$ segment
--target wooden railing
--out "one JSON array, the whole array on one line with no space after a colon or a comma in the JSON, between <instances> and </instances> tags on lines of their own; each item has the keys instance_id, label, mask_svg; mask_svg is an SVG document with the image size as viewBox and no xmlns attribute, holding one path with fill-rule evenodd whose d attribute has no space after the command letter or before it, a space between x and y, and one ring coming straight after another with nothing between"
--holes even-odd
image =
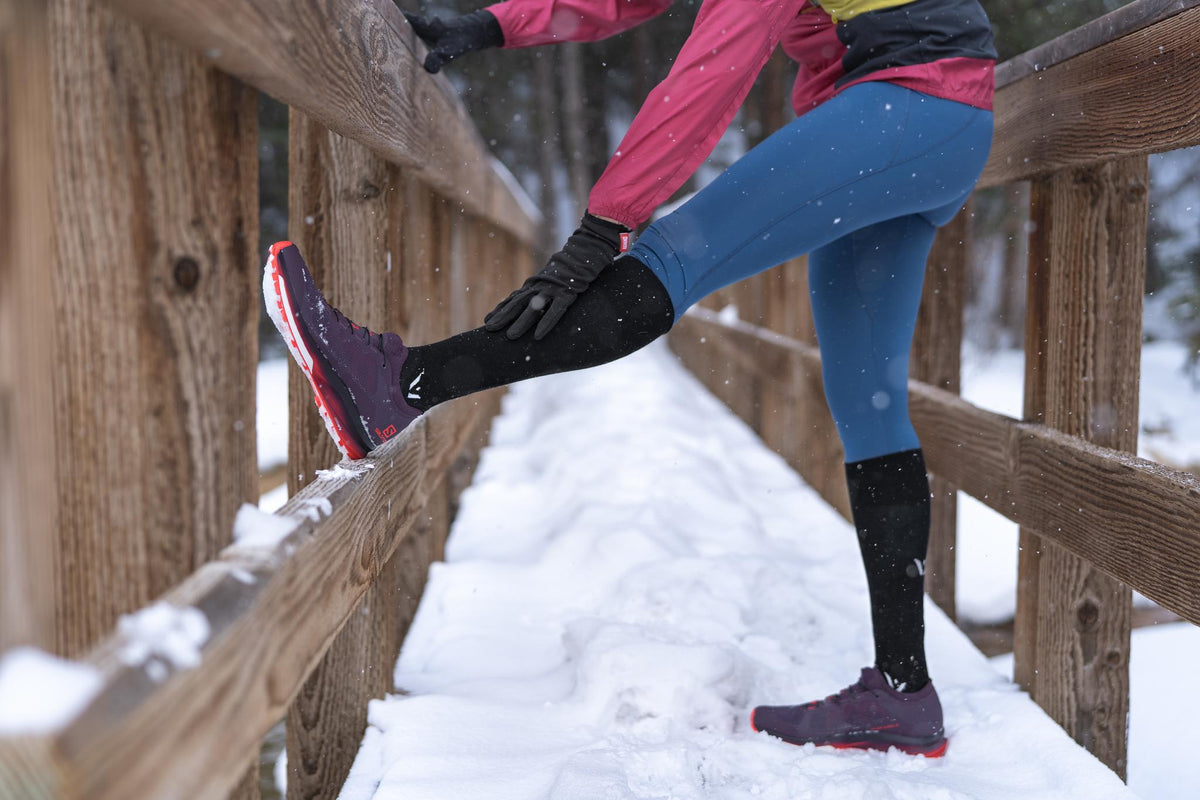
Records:
<instances>
[{"instance_id":1,"label":"wooden railing","mask_svg":"<svg viewBox=\"0 0 1200 800\"><path fill-rule=\"evenodd\" d=\"M421 70L422 49L391 0L125 2L0 0L0 607L0 648L26 643L81 661L99 675L100 691L74 719L35 735L0 738L0 797L130 798L256 797L258 749L265 733L287 714L290 797L335 797L362 738L368 700L389 691L395 657L499 399L495 392L440 407L363 462L321 473L339 461L297 372L292 379L289 473L292 497L258 541L233 543L234 518L243 503L257 500L254 385L263 254L258 252L257 87L290 105L289 230L331 301L358 321L422 342L469 327L529 271L540 222L502 168L493 164L449 85ZM202 614L194 662L140 646L136 626L117 629L118 617L156 602Z\"/></svg>"},{"instance_id":2,"label":"wooden railing","mask_svg":"<svg viewBox=\"0 0 1200 800\"><path fill-rule=\"evenodd\" d=\"M493 394L442 407L352 469L318 473L337 460L304 391L293 392L289 480L293 494L267 544L230 546L238 505L256 498L253 373L258 300L256 86L291 105L290 228L332 301L354 317L419 341L465 328L528 269L536 224L488 158L448 86L419 69L420 46L390 0L335 0L301 5L274 0L0 0L0 647L27 642L90 664L102 678L99 694L76 718L41 734L0 740L0 795L93 798L255 796L252 764L264 732L288 714L289 797L335 795L361 737L367 700L388 690L395 655L497 397ZM1011 419L975 408L958 397L968 214L943 229L932 257L914 359L912 408L935 479L935 528L929 563L930 593L953 613L954 490L965 490L1024 526L1017 631L1017 677L1061 724L1113 768L1124 775L1129 647L1129 586L1200 624L1200 481L1134 457L1149 153L1200 143L1199 0L1143 0L1000 68L996 144L982 184L1033 180L1026 420ZM839 445L824 403L801 262L724 292L756 326L698 311L677 325L671 341L684 360L838 507L846 509ZM202 613L207 627L195 665L164 656L134 657L135 633L113 630L118 616L156 601Z\"/></svg>"},{"instance_id":3,"label":"wooden railing","mask_svg":"<svg viewBox=\"0 0 1200 800\"><path fill-rule=\"evenodd\" d=\"M927 591L954 616L954 490L965 491L1022 526L1015 646L1016 679L1065 729L1115 771L1125 776L1129 698L1130 586L1194 624L1200 624L1200 479L1135 457L1149 181L1148 154L1200 144L1200 0L1140 0L999 67L995 143L981 186L1032 180L1032 216L1027 308L1025 420L1016 420L976 408L958 397L969 210L940 232L931 257L913 354L911 409L934 479L934 527L927 569ZM840 447L822 395L819 358L808 310L804 264L800 261L723 292L707 304L713 309L734 302L744 322L728 322L710 310L689 314L671 333L672 346L695 372L837 507L847 512Z\"/></svg>"}]
</instances>

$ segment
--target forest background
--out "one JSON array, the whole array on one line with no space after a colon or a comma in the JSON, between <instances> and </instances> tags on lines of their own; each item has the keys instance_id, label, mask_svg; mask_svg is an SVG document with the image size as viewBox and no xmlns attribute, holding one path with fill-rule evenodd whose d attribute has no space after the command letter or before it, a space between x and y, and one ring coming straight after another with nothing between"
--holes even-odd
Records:
<instances>
[{"instance_id":1,"label":"forest background","mask_svg":"<svg viewBox=\"0 0 1200 800\"><path fill-rule=\"evenodd\" d=\"M545 256L559 248L581 217L588 193L646 95L666 75L693 24L701 0L677 0L667 12L633 30L600 42L486 52L465 56L445 69L495 156L511 170L546 218L542 245ZM1194 150L1153 157L1146 325L1146 340L1167 338L1188 343L1188 368L1196 378L1200 342L1200 230L1194 213L1200 200L1200 153ZM1028 216L1027 182L977 193L968 303L968 342L985 350L1019 347L1022 338ZM750 148L794 117L788 100L796 66L778 49L760 75L744 106L709 160L680 190L676 199L699 189ZM980 0L991 18L1002 61L1131 2L1120 0ZM262 245L287 237L287 109L264 95L261 110ZM446 17L483 7L478 0L440 0L427 4L405 0L396 4L407 11Z\"/></svg>"}]
</instances>

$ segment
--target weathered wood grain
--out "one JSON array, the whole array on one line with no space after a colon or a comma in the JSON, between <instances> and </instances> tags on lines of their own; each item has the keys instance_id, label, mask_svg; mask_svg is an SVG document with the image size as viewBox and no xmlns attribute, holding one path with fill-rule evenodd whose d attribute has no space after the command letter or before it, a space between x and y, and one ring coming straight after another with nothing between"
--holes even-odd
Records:
<instances>
[{"instance_id":1,"label":"weathered wood grain","mask_svg":"<svg viewBox=\"0 0 1200 800\"><path fill-rule=\"evenodd\" d=\"M221 798L242 778L245 755L281 716L360 600L419 519L418 509L454 459L488 401L485 395L479 404L459 401L434 409L397 438L350 467L363 469L359 474L330 474L308 485L278 513L293 524L291 533L272 549L229 548L161 598L174 606L198 608L212 628L199 667L181 671L164 664L169 677L157 684L142 666L127 666L119 656L128 641L119 633L102 642L86 659L105 675L104 689L74 722L39 749L39 758L20 755L9 740L0 740L0 774L33 784L49 782L59 787L59 797L94 800L146 798Z\"/></svg>"},{"instance_id":2,"label":"weathered wood grain","mask_svg":"<svg viewBox=\"0 0 1200 800\"><path fill-rule=\"evenodd\" d=\"M1009 84L997 93L995 134L991 155L979 185L990 186L1121 157L1167 151L1200 144L1200 50L1194 45L1200 36L1200 6L1192 8Z\"/></svg>"},{"instance_id":3,"label":"weathered wood grain","mask_svg":"<svg viewBox=\"0 0 1200 800\"><path fill-rule=\"evenodd\" d=\"M57 765L53 744L49 738L42 736L24 736L0 739L0 796L17 800L55 800L69 793L63 782L66 777Z\"/></svg>"},{"instance_id":4,"label":"weathered wood grain","mask_svg":"<svg viewBox=\"0 0 1200 800\"><path fill-rule=\"evenodd\" d=\"M53 262L52 159L50 144L53 124L50 105L51 67L47 48L48 12L45 3L30 0L0 1L0 650L18 644L32 644L52 652L57 645L55 576L58 565L57 467L55 457L54 383L56 338L53 271L46 266Z\"/></svg>"},{"instance_id":5,"label":"weathered wood grain","mask_svg":"<svg viewBox=\"0 0 1200 800\"><path fill-rule=\"evenodd\" d=\"M1194 624L1200 624L1200 538L1195 521L1200 518L1200 478L1031 423L1026 423L975 407L953 393L911 381L910 408L930 466L935 473L954 475L956 486L1013 521L1030 527ZM744 348L757 350L765 370L782 370L787 360L795 360L806 372L820 366L816 348L742 323L727 326L705 310L690 311L676 327L693 339L711 341L722 336Z\"/></svg>"},{"instance_id":6,"label":"weathered wood grain","mask_svg":"<svg viewBox=\"0 0 1200 800\"><path fill-rule=\"evenodd\" d=\"M429 76L421 67L424 51L399 10L390 0L333 0L299 5L281 0L109 0L116 7L137 20L178 40L222 69L249 82L335 131L368 147L384 159L409 168L448 197L532 243L540 222L527 214L528 203L513 202L512 188L491 168L490 156L445 77Z\"/></svg>"},{"instance_id":7,"label":"weathered wood grain","mask_svg":"<svg viewBox=\"0 0 1200 800\"><path fill-rule=\"evenodd\" d=\"M1026 418L1116 450L1136 452L1142 304L1145 273L1149 186L1148 160L1142 155L1093 167L1062 172L1033 182L1029 284L1030 308L1027 320ZM1018 567L1029 574L1020 581L1014 643L1016 660L1033 698L1077 740L1120 775L1126 774L1130 591L1056 545L1034 542L1027 534Z\"/></svg>"},{"instance_id":8,"label":"weathered wood grain","mask_svg":"<svg viewBox=\"0 0 1200 800\"><path fill-rule=\"evenodd\" d=\"M961 366L967 262L969 255L969 219L972 212L969 204L946 226L939 230L928 262L921 303L915 330L909 373L913 379L956 393L960 391ZM951 619L955 619L957 496L949 475L931 475L931 526L925 575L926 592Z\"/></svg>"},{"instance_id":9,"label":"weathered wood grain","mask_svg":"<svg viewBox=\"0 0 1200 800\"><path fill-rule=\"evenodd\" d=\"M104 6L83 0L56 0L50 4L56 255L50 262L56 284L56 427L64 433L57 446L61 555L58 651L72 655L83 653L114 625L117 615L138 608L183 579L229 541L231 523L239 503L256 498L254 389L257 354L257 120L255 92L164 38L143 31Z\"/></svg>"},{"instance_id":10,"label":"weathered wood grain","mask_svg":"<svg viewBox=\"0 0 1200 800\"><path fill-rule=\"evenodd\" d=\"M377 331L392 330L395 314L388 313L388 285L391 270L404 267L400 262L392 266L388 251L389 205L401 180L398 169L369 152L365 147L332 132L303 112L292 109L289 116L289 236L303 253L316 282L330 302L350 318ZM396 564L388 560L377 582L363 594L343 627L288 709L286 724L288 766L287 797L308 800L336 797L348 774L366 726L367 703L390 690L390 664L399 645L394 592ZM314 405L310 385L293 362L289 378L289 493L293 494L342 459Z\"/></svg>"}]
</instances>

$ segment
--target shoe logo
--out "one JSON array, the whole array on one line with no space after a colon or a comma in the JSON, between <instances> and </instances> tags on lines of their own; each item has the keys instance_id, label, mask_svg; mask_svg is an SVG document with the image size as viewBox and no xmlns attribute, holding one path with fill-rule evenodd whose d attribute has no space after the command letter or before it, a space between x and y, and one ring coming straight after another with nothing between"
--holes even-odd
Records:
<instances>
[{"instance_id":1,"label":"shoe logo","mask_svg":"<svg viewBox=\"0 0 1200 800\"><path fill-rule=\"evenodd\" d=\"M915 565L916 576L924 576L925 572L925 565L923 560L914 558L913 560Z\"/></svg>"},{"instance_id":2,"label":"shoe logo","mask_svg":"<svg viewBox=\"0 0 1200 800\"><path fill-rule=\"evenodd\" d=\"M375 433L379 436L382 441L386 441L398 433L395 425L389 425L388 427L382 430L375 428Z\"/></svg>"},{"instance_id":3,"label":"shoe logo","mask_svg":"<svg viewBox=\"0 0 1200 800\"><path fill-rule=\"evenodd\" d=\"M419 388L419 384L424 373L423 369L412 382L409 387L407 398L419 400L420 399Z\"/></svg>"}]
</instances>

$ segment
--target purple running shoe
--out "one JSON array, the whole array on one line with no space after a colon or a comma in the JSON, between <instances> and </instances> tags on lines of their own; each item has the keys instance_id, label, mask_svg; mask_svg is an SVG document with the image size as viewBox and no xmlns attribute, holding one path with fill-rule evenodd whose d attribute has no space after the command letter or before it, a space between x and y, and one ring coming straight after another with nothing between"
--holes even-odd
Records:
<instances>
[{"instance_id":1,"label":"purple running shoe","mask_svg":"<svg viewBox=\"0 0 1200 800\"><path fill-rule=\"evenodd\" d=\"M403 430L422 413L408 404L398 378L409 350L394 333L377 334L352 322L329 304L319 292L297 248L288 241L274 243L264 271L263 290L268 313L296 361L312 385L315 402L331 436L345 457L357 460Z\"/></svg>"},{"instance_id":2,"label":"purple running shoe","mask_svg":"<svg viewBox=\"0 0 1200 800\"><path fill-rule=\"evenodd\" d=\"M759 706L752 711L750 720L753 730L767 733L792 744L826 745L842 749L846 748L885 750L894 747L906 753L934 758L944 756L949 742L944 736L942 708L932 682L914 693L902 693L892 688L881 671L875 668L864 668L858 682L823 700L795 706Z\"/></svg>"}]
</instances>

